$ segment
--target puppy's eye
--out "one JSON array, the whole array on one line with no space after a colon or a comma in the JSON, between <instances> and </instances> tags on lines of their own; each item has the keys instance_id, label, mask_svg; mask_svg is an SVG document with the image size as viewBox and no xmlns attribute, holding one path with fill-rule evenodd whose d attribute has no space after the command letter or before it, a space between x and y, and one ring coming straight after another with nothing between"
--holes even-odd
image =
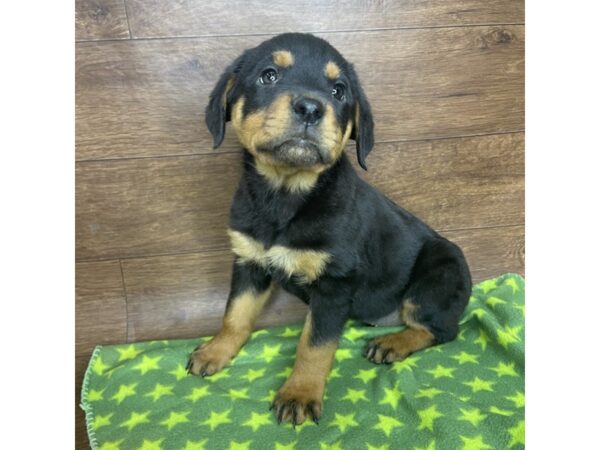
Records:
<instances>
[{"instance_id":1,"label":"puppy's eye","mask_svg":"<svg viewBox=\"0 0 600 450\"><path fill-rule=\"evenodd\" d=\"M261 73L258 82L264 85L271 84L275 83L278 79L278 74L275 69L270 68L265 70Z\"/></svg>"},{"instance_id":2,"label":"puppy's eye","mask_svg":"<svg viewBox=\"0 0 600 450\"><path fill-rule=\"evenodd\" d=\"M338 83L334 85L334 86L331 93L337 100L342 101L344 100L345 96L345 86L339 83Z\"/></svg>"}]
</instances>

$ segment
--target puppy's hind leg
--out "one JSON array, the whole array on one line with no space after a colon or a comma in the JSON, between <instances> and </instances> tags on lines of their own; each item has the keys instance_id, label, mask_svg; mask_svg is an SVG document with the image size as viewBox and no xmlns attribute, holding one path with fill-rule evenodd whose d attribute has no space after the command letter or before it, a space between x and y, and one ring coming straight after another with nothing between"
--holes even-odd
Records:
<instances>
[{"instance_id":1,"label":"puppy's hind leg","mask_svg":"<svg viewBox=\"0 0 600 450\"><path fill-rule=\"evenodd\" d=\"M365 355L368 360L378 364L402 360L412 353L425 348L453 340L458 333L458 325L460 317L466 307L471 291L472 283L467 263L461 251L457 246L445 239L440 237L427 242L419 253L401 306L400 313L407 328L401 332L386 335L372 340L366 348Z\"/></svg>"}]
</instances>

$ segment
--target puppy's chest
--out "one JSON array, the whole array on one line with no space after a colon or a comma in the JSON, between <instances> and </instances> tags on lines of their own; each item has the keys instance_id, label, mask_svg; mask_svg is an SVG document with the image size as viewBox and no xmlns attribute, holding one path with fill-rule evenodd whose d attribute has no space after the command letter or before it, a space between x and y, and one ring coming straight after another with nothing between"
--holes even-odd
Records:
<instances>
[{"instance_id":1,"label":"puppy's chest","mask_svg":"<svg viewBox=\"0 0 600 450\"><path fill-rule=\"evenodd\" d=\"M292 278L300 284L310 284L321 276L332 259L332 254L319 250L294 248L290 246L277 244L269 246L247 234L231 229L227 232L230 237L232 250L237 256L240 262L252 262L262 267L274 276L281 275L286 278Z\"/></svg>"}]
</instances>

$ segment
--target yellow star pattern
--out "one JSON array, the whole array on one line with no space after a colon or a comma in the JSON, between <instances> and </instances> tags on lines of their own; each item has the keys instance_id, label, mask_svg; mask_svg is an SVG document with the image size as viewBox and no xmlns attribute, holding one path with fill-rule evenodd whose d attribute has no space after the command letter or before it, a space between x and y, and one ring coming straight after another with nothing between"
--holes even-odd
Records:
<instances>
[{"instance_id":1,"label":"yellow star pattern","mask_svg":"<svg viewBox=\"0 0 600 450\"><path fill-rule=\"evenodd\" d=\"M142 360L139 364L132 368L140 371L141 375L145 375L148 372L152 370L158 370L159 368L158 362L163 358L160 355L154 358L151 358L146 355L143 355Z\"/></svg>"},{"instance_id":2,"label":"yellow star pattern","mask_svg":"<svg viewBox=\"0 0 600 450\"><path fill-rule=\"evenodd\" d=\"M444 377L454 378L453 372L457 369L442 366L438 364L435 369L429 370L426 371L434 376L435 380L436 379Z\"/></svg>"},{"instance_id":3,"label":"yellow star pattern","mask_svg":"<svg viewBox=\"0 0 600 450\"><path fill-rule=\"evenodd\" d=\"M469 438L464 436L460 436L460 438L463 442L464 446L463 445L462 450L480 450L491 449L492 447L484 442L482 435L480 435L473 438Z\"/></svg>"},{"instance_id":4,"label":"yellow star pattern","mask_svg":"<svg viewBox=\"0 0 600 450\"><path fill-rule=\"evenodd\" d=\"M417 430L428 429L433 432L433 423L435 419L444 416L437 409L435 404L424 410L417 411L418 416L420 417L421 421Z\"/></svg>"},{"instance_id":5,"label":"yellow star pattern","mask_svg":"<svg viewBox=\"0 0 600 450\"><path fill-rule=\"evenodd\" d=\"M480 328L479 331L479 336L474 342L477 344L481 345L482 350L485 351L487 346L487 344L489 341L489 339L484 330Z\"/></svg>"},{"instance_id":6,"label":"yellow star pattern","mask_svg":"<svg viewBox=\"0 0 600 450\"><path fill-rule=\"evenodd\" d=\"M514 396L509 396L505 397L505 398L514 402L516 408L523 408L525 405L525 397L523 392L521 392L517 391Z\"/></svg>"},{"instance_id":7,"label":"yellow star pattern","mask_svg":"<svg viewBox=\"0 0 600 450\"><path fill-rule=\"evenodd\" d=\"M335 353L335 357L336 361L340 362L352 358L352 354L350 349L338 349Z\"/></svg>"},{"instance_id":8,"label":"yellow star pattern","mask_svg":"<svg viewBox=\"0 0 600 450\"><path fill-rule=\"evenodd\" d=\"M89 393L88 394L88 400L91 401L99 401L103 400L103 394L105 390L105 389L100 390L90 389Z\"/></svg>"},{"instance_id":9,"label":"yellow star pattern","mask_svg":"<svg viewBox=\"0 0 600 450\"><path fill-rule=\"evenodd\" d=\"M515 369L515 364L514 362L510 363L507 363L499 362L497 366L493 368L488 368L491 370L497 373L498 376L513 376L517 377L518 375Z\"/></svg>"},{"instance_id":10,"label":"yellow star pattern","mask_svg":"<svg viewBox=\"0 0 600 450\"><path fill-rule=\"evenodd\" d=\"M421 361L421 357L412 355L401 361L394 362L391 370L397 373L399 373L405 370L412 371L415 366L416 368L420 359Z\"/></svg>"},{"instance_id":11,"label":"yellow star pattern","mask_svg":"<svg viewBox=\"0 0 600 450\"><path fill-rule=\"evenodd\" d=\"M404 424L393 417L378 414L378 418L379 420L377 424L372 428L382 430L388 438L394 429L403 425Z\"/></svg>"},{"instance_id":12,"label":"yellow star pattern","mask_svg":"<svg viewBox=\"0 0 600 450\"><path fill-rule=\"evenodd\" d=\"M346 395L341 399L344 400L348 400L355 404L359 401L361 400L365 401L369 401L368 400L365 395L365 391L364 389L360 390L355 390L351 388L347 388L347 390Z\"/></svg>"},{"instance_id":13,"label":"yellow star pattern","mask_svg":"<svg viewBox=\"0 0 600 450\"><path fill-rule=\"evenodd\" d=\"M233 400L240 399L248 399L249 397L248 392L248 388L243 388L238 390L234 389L230 389L227 395Z\"/></svg>"},{"instance_id":14,"label":"yellow star pattern","mask_svg":"<svg viewBox=\"0 0 600 450\"><path fill-rule=\"evenodd\" d=\"M138 448L138 450L163 450L160 444L164 441L164 437L163 439L160 439L153 441L148 440L144 439L142 444L143 445Z\"/></svg>"},{"instance_id":15,"label":"yellow star pattern","mask_svg":"<svg viewBox=\"0 0 600 450\"><path fill-rule=\"evenodd\" d=\"M124 439L120 439L122 440L106 442L99 447L98 450L120 450L120 446Z\"/></svg>"},{"instance_id":16,"label":"yellow star pattern","mask_svg":"<svg viewBox=\"0 0 600 450\"><path fill-rule=\"evenodd\" d=\"M518 326L519 327L509 327L508 325L503 328L497 331L498 337L498 343L506 349L509 344L520 342L520 339L518 335L522 327Z\"/></svg>"},{"instance_id":17,"label":"yellow star pattern","mask_svg":"<svg viewBox=\"0 0 600 450\"><path fill-rule=\"evenodd\" d=\"M176 380L178 381L187 377L188 373L186 369L183 365L184 364L179 364L175 370L168 372L170 374L174 376L175 376Z\"/></svg>"},{"instance_id":18,"label":"yellow star pattern","mask_svg":"<svg viewBox=\"0 0 600 450\"><path fill-rule=\"evenodd\" d=\"M435 450L435 440L432 440L429 445L425 448L426 447L415 447L415 450Z\"/></svg>"},{"instance_id":19,"label":"yellow star pattern","mask_svg":"<svg viewBox=\"0 0 600 450\"><path fill-rule=\"evenodd\" d=\"M174 385L166 386L159 383L158 382L155 386L154 390L145 394L145 396L152 397L153 401L157 401L159 399L163 396L168 395L174 395L172 391L174 387Z\"/></svg>"},{"instance_id":20,"label":"yellow star pattern","mask_svg":"<svg viewBox=\"0 0 600 450\"><path fill-rule=\"evenodd\" d=\"M204 397L209 395L209 388L208 384L203 386L199 387L193 389L191 393L187 396L185 398L195 403L196 402L200 399Z\"/></svg>"},{"instance_id":21,"label":"yellow star pattern","mask_svg":"<svg viewBox=\"0 0 600 450\"><path fill-rule=\"evenodd\" d=\"M137 387L138 383L131 383L133 384L125 385L120 385L119 388L118 392L110 399L115 400L116 400L118 404L121 404L125 398L132 396L136 394L135 388Z\"/></svg>"},{"instance_id":22,"label":"yellow star pattern","mask_svg":"<svg viewBox=\"0 0 600 450\"><path fill-rule=\"evenodd\" d=\"M106 426L111 424L111 418L114 414L115 413L111 413L103 416L99 415L96 415L94 419L93 425L94 431L103 426Z\"/></svg>"},{"instance_id":23,"label":"yellow star pattern","mask_svg":"<svg viewBox=\"0 0 600 450\"><path fill-rule=\"evenodd\" d=\"M262 359L269 363L277 356L278 356L281 348L281 344L274 345L272 346L265 344L264 345L262 354L258 355L257 357L258 359Z\"/></svg>"},{"instance_id":24,"label":"yellow star pattern","mask_svg":"<svg viewBox=\"0 0 600 450\"><path fill-rule=\"evenodd\" d=\"M250 368L245 375L240 378L247 379L250 383L256 379L263 377L266 371L266 368L255 370Z\"/></svg>"},{"instance_id":25,"label":"yellow star pattern","mask_svg":"<svg viewBox=\"0 0 600 450\"><path fill-rule=\"evenodd\" d=\"M145 423L149 423L150 421L148 418L150 411L145 412L141 413L132 412L129 419L121 424L120 427L126 427L130 431L138 425Z\"/></svg>"},{"instance_id":26,"label":"yellow star pattern","mask_svg":"<svg viewBox=\"0 0 600 450\"><path fill-rule=\"evenodd\" d=\"M475 392L484 391L488 391L493 392L493 388L492 387L495 382L482 380L478 377L475 377L472 381L462 383L464 384L471 387L472 390L475 394Z\"/></svg>"},{"instance_id":27,"label":"yellow star pattern","mask_svg":"<svg viewBox=\"0 0 600 450\"><path fill-rule=\"evenodd\" d=\"M433 388L420 389L415 397L419 398L426 397L430 399L444 392L436 388L432 387Z\"/></svg>"},{"instance_id":28,"label":"yellow star pattern","mask_svg":"<svg viewBox=\"0 0 600 450\"><path fill-rule=\"evenodd\" d=\"M251 427L255 433L261 426L268 425L272 425L272 414L270 413L259 414L255 412L251 412L251 417L245 422L242 425Z\"/></svg>"},{"instance_id":29,"label":"yellow star pattern","mask_svg":"<svg viewBox=\"0 0 600 450\"><path fill-rule=\"evenodd\" d=\"M239 443L235 441L231 441L230 443L229 450L250 450L250 444L252 441L249 441L251 440Z\"/></svg>"},{"instance_id":30,"label":"yellow star pattern","mask_svg":"<svg viewBox=\"0 0 600 450\"><path fill-rule=\"evenodd\" d=\"M191 442L193 441L186 441L186 446L181 450L206 450L205 446L208 441L208 439L204 439L200 441Z\"/></svg>"},{"instance_id":31,"label":"yellow star pattern","mask_svg":"<svg viewBox=\"0 0 600 450\"><path fill-rule=\"evenodd\" d=\"M451 356L451 358L456 359L459 363L460 365L468 363L473 363L477 364L478 363L478 359L477 355L468 353L464 351L460 351L462 352L458 355Z\"/></svg>"},{"instance_id":32,"label":"yellow star pattern","mask_svg":"<svg viewBox=\"0 0 600 450\"><path fill-rule=\"evenodd\" d=\"M91 367L92 367L93 372L100 376L104 374L105 370L109 368L109 366L105 364L100 356L98 356L94 361Z\"/></svg>"},{"instance_id":33,"label":"yellow star pattern","mask_svg":"<svg viewBox=\"0 0 600 450\"><path fill-rule=\"evenodd\" d=\"M371 380L377 376L376 370L375 366L374 368L368 370L360 369L358 374L353 377L357 378L363 381L363 383L368 384L370 380Z\"/></svg>"},{"instance_id":34,"label":"yellow star pattern","mask_svg":"<svg viewBox=\"0 0 600 450\"><path fill-rule=\"evenodd\" d=\"M174 427L179 424L189 422L189 420L187 417L190 413L190 411L184 412L180 412L171 411L169 417L159 424L166 426L169 431Z\"/></svg>"},{"instance_id":35,"label":"yellow star pattern","mask_svg":"<svg viewBox=\"0 0 600 450\"><path fill-rule=\"evenodd\" d=\"M137 355L141 353L143 351L138 349L137 349L135 345L132 344L124 348L118 348L116 349L120 356L119 357L118 361L121 362L129 359L133 359L137 357Z\"/></svg>"},{"instance_id":36,"label":"yellow star pattern","mask_svg":"<svg viewBox=\"0 0 600 450\"><path fill-rule=\"evenodd\" d=\"M216 411L211 411L210 418L203 422L201 422L201 425L206 425L210 426L211 432L217 427L222 424L231 423L229 416L231 409L219 413L215 412Z\"/></svg>"},{"instance_id":37,"label":"yellow star pattern","mask_svg":"<svg viewBox=\"0 0 600 450\"><path fill-rule=\"evenodd\" d=\"M277 442L275 444L275 450L295 450L295 441L292 442L288 444L284 444Z\"/></svg>"},{"instance_id":38,"label":"yellow star pattern","mask_svg":"<svg viewBox=\"0 0 600 450\"><path fill-rule=\"evenodd\" d=\"M301 330L298 326L298 328L294 328L286 327L283 333L278 336L285 337L292 337L299 336L301 332Z\"/></svg>"},{"instance_id":39,"label":"yellow star pattern","mask_svg":"<svg viewBox=\"0 0 600 450\"><path fill-rule=\"evenodd\" d=\"M401 391L398 388L398 383L394 388L390 389L386 388L383 388L385 393L384 398L378 403L381 405L388 404L395 410L402 395Z\"/></svg>"},{"instance_id":40,"label":"yellow star pattern","mask_svg":"<svg viewBox=\"0 0 600 450\"><path fill-rule=\"evenodd\" d=\"M480 410L476 408L469 410L460 408L462 415L457 419L466 421L470 423L474 426L477 427L479 423L485 419L487 415L482 414Z\"/></svg>"},{"instance_id":41,"label":"yellow star pattern","mask_svg":"<svg viewBox=\"0 0 600 450\"><path fill-rule=\"evenodd\" d=\"M346 415L335 413L335 419L328 426L338 426L340 430L343 434L345 432L347 427L356 427L359 425L354 419L355 415L354 413Z\"/></svg>"},{"instance_id":42,"label":"yellow star pattern","mask_svg":"<svg viewBox=\"0 0 600 450\"><path fill-rule=\"evenodd\" d=\"M522 419L518 424L507 430L511 436L511 440L509 444L509 449L518 444L522 444L525 445L525 423Z\"/></svg>"}]
</instances>

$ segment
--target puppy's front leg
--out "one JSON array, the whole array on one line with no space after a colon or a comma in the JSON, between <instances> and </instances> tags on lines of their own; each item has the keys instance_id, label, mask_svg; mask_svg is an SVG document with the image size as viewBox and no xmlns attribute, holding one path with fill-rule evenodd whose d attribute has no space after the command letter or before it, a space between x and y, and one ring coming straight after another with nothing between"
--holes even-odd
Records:
<instances>
[{"instance_id":1,"label":"puppy's front leg","mask_svg":"<svg viewBox=\"0 0 600 450\"><path fill-rule=\"evenodd\" d=\"M271 277L260 267L250 262L235 261L233 270L230 294L228 300L221 330L207 343L195 349L188 362L188 372L198 375L206 376L211 375L222 369L239 351L250 335L257 317L270 296L272 289Z\"/></svg>"},{"instance_id":2,"label":"puppy's front leg","mask_svg":"<svg viewBox=\"0 0 600 450\"><path fill-rule=\"evenodd\" d=\"M294 425L301 424L307 419L312 419L316 424L321 416L322 408L322 401L327 378L331 368L334 355L345 319L345 315L334 316L335 314L325 318L315 316L313 312L309 310L297 349L295 362L292 374L278 392L271 406L275 410L278 422L289 421Z\"/></svg>"}]
</instances>

